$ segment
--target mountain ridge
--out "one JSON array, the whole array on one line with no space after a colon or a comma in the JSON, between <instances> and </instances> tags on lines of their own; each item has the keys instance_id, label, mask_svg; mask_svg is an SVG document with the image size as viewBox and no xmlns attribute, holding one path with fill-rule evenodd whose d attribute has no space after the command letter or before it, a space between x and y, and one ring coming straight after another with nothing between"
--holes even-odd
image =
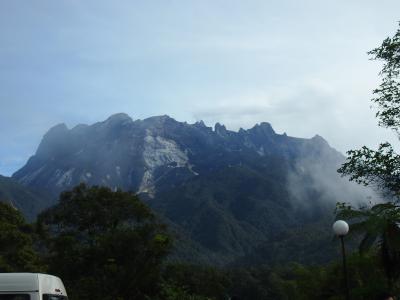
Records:
<instances>
[{"instance_id":1,"label":"mountain ridge","mask_svg":"<svg viewBox=\"0 0 400 300\"><path fill-rule=\"evenodd\" d=\"M88 134L96 135L100 142L106 140L116 131L120 133L117 137L127 139L126 132L130 130L131 138L136 139L134 147L142 147L151 152L152 147L159 151L163 146L165 154L169 150L179 153L178 157L169 158L179 165L188 160L187 153L182 152L180 148L184 148L185 151L191 151L196 141L190 140L190 134L195 134L198 142L205 143L204 147L210 142L224 145L230 151L243 151L243 146L253 149L261 155L266 155L265 151L286 151L288 155L294 144L309 143L314 140L289 137L285 134L281 135L276 134L269 123L263 122L247 130L241 129L237 132L229 130L224 126L217 123L213 129L200 122L189 124L176 121L166 115L147 118L143 120L133 120L126 114L121 113L110 116L107 120L89 125L79 125L69 129L62 123L52 127L44 136L35 155L31 157L26 165L11 176L28 186L35 178L24 178L24 170L31 167L39 173L43 171L35 167L39 162L40 158L47 158L56 152L60 156L71 150L71 143L83 143L82 139ZM193 145L176 145L176 139L181 140L181 137L177 137L174 131L179 131L184 134L187 142ZM65 170L63 174L57 173L55 177L66 177L66 187L70 186L69 181L71 170ZM293 145L284 149L278 146L284 146L285 140ZM136 183L132 182L132 188L137 191L141 190ZM146 186L146 176L149 177L148 173L143 172L142 178ZM268 150L262 145L269 141ZM81 176L82 181L88 180L85 176ZM151 162L145 162L144 167L148 166ZM34 177L38 175L28 171ZM127 188L127 184L123 184L122 188ZM79 148L76 152L84 150ZM108 182L104 180L99 184Z\"/></svg>"},{"instance_id":2,"label":"mountain ridge","mask_svg":"<svg viewBox=\"0 0 400 300\"><path fill-rule=\"evenodd\" d=\"M13 174L13 179L25 186L43 190L56 197L61 191L70 189L81 182L91 185L104 185L115 189L119 188L135 192L182 235L177 256L196 259L193 249L197 248L215 264L230 264L241 257L252 255L261 246L276 241L276 236L289 229L295 230L312 223L329 223L335 203L342 197L337 192L345 192L350 201L361 201L364 195L352 190L346 180L340 179L336 171L345 158L321 137L317 135L310 139L298 138L276 133L268 122L262 122L249 129L229 130L222 124L216 123L214 128L206 126L202 121L191 124L177 121L166 115L147 118L143 120L134 120L126 114L115 114L103 121L88 125L78 125L69 130L64 123L52 127L44 136L35 154L30 158L25 166Z\"/></svg>"}]
</instances>

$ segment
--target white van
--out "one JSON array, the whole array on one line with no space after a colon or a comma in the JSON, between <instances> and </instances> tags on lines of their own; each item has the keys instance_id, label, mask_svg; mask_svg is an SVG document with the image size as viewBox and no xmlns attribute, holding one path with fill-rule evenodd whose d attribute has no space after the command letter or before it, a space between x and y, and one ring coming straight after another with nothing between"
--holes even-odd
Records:
<instances>
[{"instance_id":1,"label":"white van","mask_svg":"<svg viewBox=\"0 0 400 300\"><path fill-rule=\"evenodd\" d=\"M0 273L0 300L67 300L67 294L64 286L60 278L51 275L34 273Z\"/></svg>"}]
</instances>

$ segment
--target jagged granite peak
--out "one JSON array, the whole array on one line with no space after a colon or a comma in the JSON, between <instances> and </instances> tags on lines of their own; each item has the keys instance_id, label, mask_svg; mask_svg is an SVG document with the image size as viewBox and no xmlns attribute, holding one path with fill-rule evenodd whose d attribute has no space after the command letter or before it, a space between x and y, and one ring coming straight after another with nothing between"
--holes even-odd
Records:
<instances>
[{"instance_id":1,"label":"jagged granite peak","mask_svg":"<svg viewBox=\"0 0 400 300\"><path fill-rule=\"evenodd\" d=\"M217 122L214 127L214 132L221 137L226 138L230 136L232 132L226 129L225 125L223 125Z\"/></svg>"},{"instance_id":2,"label":"jagged granite peak","mask_svg":"<svg viewBox=\"0 0 400 300\"><path fill-rule=\"evenodd\" d=\"M226 127L218 122L217 122L214 127L214 131L217 132L223 132L227 131Z\"/></svg>"},{"instance_id":3,"label":"jagged granite peak","mask_svg":"<svg viewBox=\"0 0 400 300\"><path fill-rule=\"evenodd\" d=\"M100 128L104 128L105 127L110 129L111 131L115 128L122 127L127 127L131 126L133 122L132 118L128 115L124 113L119 113L111 115L109 118L108 117L105 121L94 124L96 126Z\"/></svg>"},{"instance_id":4,"label":"jagged granite peak","mask_svg":"<svg viewBox=\"0 0 400 300\"><path fill-rule=\"evenodd\" d=\"M49 150L50 151L56 150L57 151L62 149L67 146L67 140L66 136L70 133L65 123L60 123L50 128L43 138L37 150L36 155L41 156L46 156L50 154Z\"/></svg>"},{"instance_id":5,"label":"jagged granite peak","mask_svg":"<svg viewBox=\"0 0 400 300\"><path fill-rule=\"evenodd\" d=\"M250 129L250 131L253 131L267 135L274 135L276 134L272 127L270 123L266 122L261 122L260 124L256 124L253 128Z\"/></svg>"},{"instance_id":6,"label":"jagged granite peak","mask_svg":"<svg viewBox=\"0 0 400 300\"><path fill-rule=\"evenodd\" d=\"M317 134L311 138L311 140L317 143L320 143L322 145L329 145L327 141L321 136Z\"/></svg>"},{"instance_id":7,"label":"jagged granite peak","mask_svg":"<svg viewBox=\"0 0 400 300\"><path fill-rule=\"evenodd\" d=\"M69 130L65 123L60 123L56 125L52 127L51 127L45 135L45 137L48 136L57 135L62 134L68 131Z\"/></svg>"},{"instance_id":8,"label":"jagged granite peak","mask_svg":"<svg viewBox=\"0 0 400 300\"><path fill-rule=\"evenodd\" d=\"M209 129L209 127L207 127L203 120L201 120L196 122L192 125L199 128Z\"/></svg>"},{"instance_id":9,"label":"jagged granite peak","mask_svg":"<svg viewBox=\"0 0 400 300\"><path fill-rule=\"evenodd\" d=\"M160 115L158 116L154 116L144 119L143 122L152 123L164 123L168 121L172 121L176 122L176 120L175 120L168 115Z\"/></svg>"},{"instance_id":10,"label":"jagged granite peak","mask_svg":"<svg viewBox=\"0 0 400 300\"><path fill-rule=\"evenodd\" d=\"M150 135L155 137L158 136L174 140L175 133L180 132L183 128L187 127L187 124L179 122L167 115L162 115L160 116L151 117L143 120L138 120L138 126L144 131L146 136Z\"/></svg>"},{"instance_id":11,"label":"jagged granite peak","mask_svg":"<svg viewBox=\"0 0 400 300\"><path fill-rule=\"evenodd\" d=\"M206 127L206 126L203 120L200 120L195 123L195 124L202 127Z\"/></svg>"},{"instance_id":12,"label":"jagged granite peak","mask_svg":"<svg viewBox=\"0 0 400 300\"><path fill-rule=\"evenodd\" d=\"M351 201L348 193L336 171L345 158L320 137L305 139L276 134L269 123L261 123L247 130L241 128L238 132L226 130L225 126L217 123L214 128L208 127L202 122L191 124L179 122L168 116L159 116L133 121L129 116L118 114L104 121L89 125L81 125L70 130L64 125L58 125L45 134L36 154L31 157L25 166L13 174L13 180L30 189L49 191L55 198L61 191L70 189L81 182L91 185L102 185L136 192L160 214L180 229L193 241L223 263L230 263L236 258L250 253L261 243L274 242L274 236L289 228L298 227L326 215L327 202L331 204L328 213L330 218L335 203L343 199L336 194L345 190L346 201ZM310 214L299 208L303 206L315 208Z\"/></svg>"},{"instance_id":13,"label":"jagged granite peak","mask_svg":"<svg viewBox=\"0 0 400 300\"><path fill-rule=\"evenodd\" d=\"M125 113L117 113L112 115L104 122L108 123L106 122L133 122L132 118L127 114Z\"/></svg>"},{"instance_id":14,"label":"jagged granite peak","mask_svg":"<svg viewBox=\"0 0 400 300\"><path fill-rule=\"evenodd\" d=\"M263 122L247 130L241 129L237 132L227 130L225 126L217 122L214 129L207 127L202 120L193 125L177 121L167 115L157 116L134 121L126 114L121 113L110 116L107 120L90 125L79 125L70 130L63 123L51 128L44 136L35 155L30 158L26 165L12 176L22 184L51 190L55 194L82 182L141 192L146 192L152 195L171 186L176 186L189 179L227 166L235 165L244 159L274 156L291 159L304 155L302 149L315 153L330 153L331 149L328 144L315 144L313 139L300 139L276 134L269 123ZM326 151L312 150L317 147L325 147Z\"/></svg>"}]
</instances>

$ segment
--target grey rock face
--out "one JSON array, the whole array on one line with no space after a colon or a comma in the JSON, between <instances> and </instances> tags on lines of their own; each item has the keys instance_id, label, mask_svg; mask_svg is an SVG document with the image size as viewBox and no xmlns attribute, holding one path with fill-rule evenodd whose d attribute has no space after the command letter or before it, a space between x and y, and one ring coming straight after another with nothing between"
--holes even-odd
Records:
<instances>
[{"instance_id":1,"label":"grey rock face","mask_svg":"<svg viewBox=\"0 0 400 300\"><path fill-rule=\"evenodd\" d=\"M44 136L35 155L28 160L27 164L13 175L13 179L27 187L50 192L55 200L61 191L70 189L81 182L91 185L102 185L140 193L143 199L177 228L200 249L217 263L228 263L251 252L262 243L267 243L284 230L319 220L324 217L330 218L335 201L344 201L339 191L346 191L346 197L350 196L350 189L345 189L336 171L344 157L334 149L320 136L308 139L290 137L285 134L277 134L269 123L261 123L248 130L230 131L217 122L214 129L201 122L190 124L179 122L167 116L158 116L135 121L125 114L116 114L104 121L89 125L79 125L69 130L63 123L53 127ZM360 198L355 193L352 198Z\"/></svg>"},{"instance_id":2,"label":"grey rock face","mask_svg":"<svg viewBox=\"0 0 400 300\"><path fill-rule=\"evenodd\" d=\"M229 131L224 126L217 123L214 131L202 122L191 124L178 122L167 116L159 116L134 121L127 115L122 113L111 116L107 120L91 125L79 125L69 130L65 124L56 125L45 134L35 155L31 157L25 166L14 174L12 177L24 185L48 190L56 194L81 182L85 182L92 185L101 185L154 195L158 188L162 188L163 177L171 173L177 175L175 185L181 181L224 165L235 165L243 154L256 156L277 155L289 158L299 156L303 148L324 147L330 150L331 154L339 158L340 155L326 145L321 144L321 137L309 140L290 137L276 134L269 123L261 123L248 130L242 130L238 132ZM223 156L224 160L219 159Z\"/></svg>"}]
</instances>

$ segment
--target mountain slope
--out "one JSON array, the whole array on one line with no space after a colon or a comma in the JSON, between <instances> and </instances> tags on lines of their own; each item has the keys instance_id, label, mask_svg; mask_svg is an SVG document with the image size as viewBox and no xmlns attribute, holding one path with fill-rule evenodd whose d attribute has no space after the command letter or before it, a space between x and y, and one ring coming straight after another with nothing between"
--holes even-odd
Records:
<instances>
[{"instance_id":1,"label":"mountain slope","mask_svg":"<svg viewBox=\"0 0 400 300\"><path fill-rule=\"evenodd\" d=\"M330 150L329 155L337 160L343 159L338 152L331 148L319 137L311 139L301 139L276 134L269 123L262 123L250 129L237 132L227 131L224 126L217 123L214 130L200 122L193 124L181 123L167 116L154 117L143 120L132 121L130 117L124 114L116 114L104 121L90 125L78 125L70 130L62 123L50 129L45 135L35 155L31 157L25 166L14 174L13 178L26 185L47 189L56 194L83 181L92 184L99 184L142 192L152 193L163 184L175 184L197 175L231 165L239 164L241 160L249 158L255 159L273 155L289 159L303 156L304 150L311 151ZM164 179L168 175L171 179Z\"/></svg>"},{"instance_id":2,"label":"mountain slope","mask_svg":"<svg viewBox=\"0 0 400 300\"><path fill-rule=\"evenodd\" d=\"M41 193L31 188L28 188L22 185L12 178L6 177L0 175L0 201L9 203L24 214L28 220L33 220L38 213L46 207L50 201L49 196L44 193Z\"/></svg>"},{"instance_id":3,"label":"mountain slope","mask_svg":"<svg viewBox=\"0 0 400 300\"><path fill-rule=\"evenodd\" d=\"M161 116L135 121L125 114L116 114L104 121L90 125L79 125L69 130L64 124L56 125L46 133L35 155L31 157L25 166L14 174L13 178L25 186L46 191L55 196L81 182L135 191L172 225L181 236L180 252L180 257L194 256L192 249L197 248L214 263L227 264L256 252L260 247L276 240L277 236L288 230L295 230L312 223L331 221L334 204L338 201L362 201L366 194L355 189L337 175L336 170L345 158L319 136L308 139L290 137L285 134L276 134L269 123L261 123L248 130L230 131L218 123L212 128L205 126L203 122L192 124L179 122L167 116Z\"/></svg>"}]
</instances>

